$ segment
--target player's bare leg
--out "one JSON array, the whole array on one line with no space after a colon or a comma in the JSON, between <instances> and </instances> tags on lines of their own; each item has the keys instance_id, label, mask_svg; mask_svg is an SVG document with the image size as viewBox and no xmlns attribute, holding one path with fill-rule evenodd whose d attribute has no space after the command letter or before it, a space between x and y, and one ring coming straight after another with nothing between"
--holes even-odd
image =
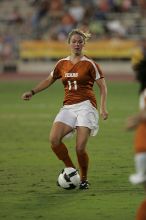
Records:
<instances>
[{"instance_id":1,"label":"player's bare leg","mask_svg":"<svg viewBox=\"0 0 146 220\"><path fill-rule=\"evenodd\" d=\"M75 167L68 153L68 151L65 145L62 141L63 137L68 134L68 133L72 131L72 128L69 126L61 122L55 122L52 127L50 134L50 137L51 147L54 152L59 159L63 161L66 167Z\"/></svg>"},{"instance_id":2,"label":"player's bare leg","mask_svg":"<svg viewBox=\"0 0 146 220\"><path fill-rule=\"evenodd\" d=\"M77 132L76 147L76 151L79 165L80 169L80 173L81 181L85 187L83 186L83 189L85 189L88 188L87 176L89 160L88 155L86 151L86 146L90 133L90 129L85 127L77 127Z\"/></svg>"}]
</instances>

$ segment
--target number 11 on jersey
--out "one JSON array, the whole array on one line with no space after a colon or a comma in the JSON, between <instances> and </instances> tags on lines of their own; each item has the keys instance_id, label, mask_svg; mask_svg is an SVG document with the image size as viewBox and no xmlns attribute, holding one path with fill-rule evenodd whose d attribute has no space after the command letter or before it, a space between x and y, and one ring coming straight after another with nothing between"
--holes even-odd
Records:
<instances>
[{"instance_id":1,"label":"number 11 on jersey","mask_svg":"<svg viewBox=\"0 0 146 220\"><path fill-rule=\"evenodd\" d=\"M68 86L69 90L73 90L71 89L77 90L77 81L68 81Z\"/></svg>"}]
</instances>

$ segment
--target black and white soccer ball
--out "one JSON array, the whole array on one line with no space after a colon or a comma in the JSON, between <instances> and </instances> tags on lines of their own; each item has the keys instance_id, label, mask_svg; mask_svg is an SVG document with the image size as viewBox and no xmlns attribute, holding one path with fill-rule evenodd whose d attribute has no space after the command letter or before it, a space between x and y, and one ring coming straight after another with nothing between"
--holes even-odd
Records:
<instances>
[{"instance_id":1,"label":"black and white soccer ball","mask_svg":"<svg viewBox=\"0 0 146 220\"><path fill-rule=\"evenodd\" d=\"M80 176L78 172L75 168L69 167L65 168L64 168L60 174L59 174L57 182L58 186L59 186L65 189L69 190L74 189L79 187L80 181Z\"/></svg>"}]
</instances>

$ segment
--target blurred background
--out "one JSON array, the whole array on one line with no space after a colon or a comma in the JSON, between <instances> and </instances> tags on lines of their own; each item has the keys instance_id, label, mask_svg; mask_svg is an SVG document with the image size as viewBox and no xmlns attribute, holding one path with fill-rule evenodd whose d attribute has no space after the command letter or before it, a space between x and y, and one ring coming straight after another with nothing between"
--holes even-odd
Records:
<instances>
[{"instance_id":1,"label":"blurred background","mask_svg":"<svg viewBox=\"0 0 146 220\"><path fill-rule=\"evenodd\" d=\"M86 48L86 55L102 63L105 71L114 73L120 70L121 73L121 62L124 63L122 71L124 73L131 73L131 67L129 64L133 50L137 45L140 39L144 37L146 33L146 0L71 0L0 0L0 73L42 73L46 73L52 69L55 61L69 54L69 52L66 41L68 33L74 28L79 28L85 31L89 31L92 35L92 37Z\"/></svg>"}]
</instances>

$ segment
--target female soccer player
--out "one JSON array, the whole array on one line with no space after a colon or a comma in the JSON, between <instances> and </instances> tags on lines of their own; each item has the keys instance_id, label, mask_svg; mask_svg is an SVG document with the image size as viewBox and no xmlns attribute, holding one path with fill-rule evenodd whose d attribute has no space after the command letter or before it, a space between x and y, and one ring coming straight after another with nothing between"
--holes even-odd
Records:
<instances>
[{"instance_id":1,"label":"female soccer player","mask_svg":"<svg viewBox=\"0 0 146 220\"><path fill-rule=\"evenodd\" d=\"M30 100L33 95L47 88L52 84L58 79L61 79L64 86L65 95L64 99L63 106L60 110L55 119L50 133L50 141L52 149L59 159L63 161L66 167L75 167L68 153L68 150L63 142L63 138L67 135L67 136L75 130L76 130L76 152L79 165L80 169L80 176L81 178L80 189L88 189L89 186L87 178L88 166L89 160L88 155L86 149L87 142L90 135L95 136L98 130L98 118L97 105L95 96L93 92L93 85L95 81L98 86L100 91L100 112L101 116L104 120L108 118L108 113L106 107L107 89L103 74L97 64L83 54L83 48L86 42L89 37L89 35L75 28L73 31L69 33L68 42L70 46L71 52L70 56L67 57L58 61L54 69L45 80L40 83L34 88L30 91L27 92L22 95L22 99L26 100Z\"/></svg>"},{"instance_id":2,"label":"female soccer player","mask_svg":"<svg viewBox=\"0 0 146 220\"><path fill-rule=\"evenodd\" d=\"M145 192L146 194L146 60L142 60L137 66L136 71L136 79L139 81L140 85L140 112L136 115L129 118L128 121L127 127L129 130L134 129L136 129L135 134L135 139L134 143L135 147L135 160L136 174L131 175L130 178L130 182L134 184L143 184ZM146 198L141 204L139 207L137 214L136 220L146 220Z\"/></svg>"}]
</instances>

